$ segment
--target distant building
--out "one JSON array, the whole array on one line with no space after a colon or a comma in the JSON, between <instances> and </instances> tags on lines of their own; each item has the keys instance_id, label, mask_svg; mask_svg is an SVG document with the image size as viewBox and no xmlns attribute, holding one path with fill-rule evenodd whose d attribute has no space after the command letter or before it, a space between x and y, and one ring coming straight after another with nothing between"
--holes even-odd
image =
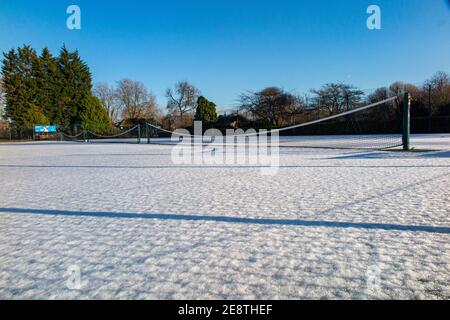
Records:
<instances>
[{"instance_id":1,"label":"distant building","mask_svg":"<svg viewBox=\"0 0 450 320\"><path fill-rule=\"evenodd\" d=\"M235 128L233 129L251 126L252 122L245 117L239 114L235 113L234 114L224 115L219 116L218 120L217 121L217 127L222 128Z\"/></svg>"}]
</instances>

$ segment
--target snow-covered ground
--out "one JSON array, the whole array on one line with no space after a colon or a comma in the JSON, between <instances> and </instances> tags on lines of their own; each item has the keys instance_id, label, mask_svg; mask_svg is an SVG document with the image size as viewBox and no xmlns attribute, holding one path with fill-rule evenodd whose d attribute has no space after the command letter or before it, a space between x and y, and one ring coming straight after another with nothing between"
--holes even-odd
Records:
<instances>
[{"instance_id":1,"label":"snow-covered ground","mask_svg":"<svg viewBox=\"0 0 450 320\"><path fill-rule=\"evenodd\" d=\"M176 299L221 298L300 299L331 298L450 299L450 135L413 137L413 145L419 149L438 149L442 151L422 153L281 148L280 153L280 168L275 176L263 176L258 167L212 166L183 166L171 164L171 146L156 145L48 143L0 144L0 299ZM77 285L77 270L82 281Z\"/></svg>"}]
</instances>

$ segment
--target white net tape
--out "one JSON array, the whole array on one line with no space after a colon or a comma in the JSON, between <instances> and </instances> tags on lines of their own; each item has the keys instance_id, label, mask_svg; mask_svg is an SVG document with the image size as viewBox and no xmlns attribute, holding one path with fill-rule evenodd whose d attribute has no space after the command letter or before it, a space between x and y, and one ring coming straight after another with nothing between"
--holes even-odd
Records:
<instances>
[{"instance_id":1,"label":"white net tape","mask_svg":"<svg viewBox=\"0 0 450 320\"><path fill-rule=\"evenodd\" d=\"M95 137L106 139L111 139L120 137L125 135L137 129L139 127L137 126L134 127L124 132L118 133L120 134L112 135L103 135L95 134L97 133L90 131L86 131Z\"/></svg>"},{"instance_id":2,"label":"white net tape","mask_svg":"<svg viewBox=\"0 0 450 320\"><path fill-rule=\"evenodd\" d=\"M235 134L230 136L234 136L241 137L239 136L247 137L263 135L267 135L295 129L299 128L313 125L317 124L338 118L347 116L369 109L373 108L378 106L398 99L397 97L393 97L377 102L358 108L345 112L334 115L316 120L305 123L290 126L278 129L274 129L262 132L247 133L241 134ZM148 123L148 126L166 133L168 133L174 136L187 137L192 137L203 138L204 136L193 135L189 134L182 133L175 131L171 131L164 129L159 126L151 125L153 124Z\"/></svg>"}]
</instances>

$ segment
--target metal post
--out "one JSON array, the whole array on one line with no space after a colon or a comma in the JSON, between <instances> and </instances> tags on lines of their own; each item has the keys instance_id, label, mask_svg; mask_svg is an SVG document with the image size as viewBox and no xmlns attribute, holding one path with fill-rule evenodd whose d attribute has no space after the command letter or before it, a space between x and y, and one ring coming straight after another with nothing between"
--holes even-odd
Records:
<instances>
[{"instance_id":1,"label":"metal post","mask_svg":"<svg viewBox=\"0 0 450 320\"><path fill-rule=\"evenodd\" d=\"M320 119L321 103L321 97L319 94L319 98L317 108L317 119ZM321 132L321 122L319 122L318 125L317 130L317 132L320 136Z\"/></svg>"},{"instance_id":2,"label":"metal post","mask_svg":"<svg viewBox=\"0 0 450 320\"><path fill-rule=\"evenodd\" d=\"M431 92L432 86L430 85L428 85L428 106L431 114Z\"/></svg>"},{"instance_id":3,"label":"metal post","mask_svg":"<svg viewBox=\"0 0 450 320\"><path fill-rule=\"evenodd\" d=\"M405 92L404 96L403 105L403 134L402 138L403 144L403 150L408 152L411 148L410 147L410 123L411 101L411 97L409 93Z\"/></svg>"},{"instance_id":4,"label":"metal post","mask_svg":"<svg viewBox=\"0 0 450 320\"><path fill-rule=\"evenodd\" d=\"M431 120L432 115L431 98L431 85L428 85L428 109L429 113L428 122L428 129L429 133L432 133L432 129Z\"/></svg>"},{"instance_id":5,"label":"metal post","mask_svg":"<svg viewBox=\"0 0 450 320\"><path fill-rule=\"evenodd\" d=\"M11 143L12 140L12 122L10 118L8 118L8 122L9 134L9 139Z\"/></svg>"},{"instance_id":6,"label":"metal post","mask_svg":"<svg viewBox=\"0 0 450 320\"><path fill-rule=\"evenodd\" d=\"M147 144L150 144L151 143L150 136L150 131L149 124L150 123L146 122L146 132L147 140Z\"/></svg>"},{"instance_id":7,"label":"metal post","mask_svg":"<svg viewBox=\"0 0 450 320\"><path fill-rule=\"evenodd\" d=\"M85 130L83 130L83 139L86 144L88 142L87 137L87 131Z\"/></svg>"},{"instance_id":8,"label":"metal post","mask_svg":"<svg viewBox=\"0 0 450 320\"><path fill-rule=\"evenodd\" d=\"M138 134L138 138L137 143L140 144L141 142L141 127L139 123L137 126Z\"/></svg>"}]
</instances>

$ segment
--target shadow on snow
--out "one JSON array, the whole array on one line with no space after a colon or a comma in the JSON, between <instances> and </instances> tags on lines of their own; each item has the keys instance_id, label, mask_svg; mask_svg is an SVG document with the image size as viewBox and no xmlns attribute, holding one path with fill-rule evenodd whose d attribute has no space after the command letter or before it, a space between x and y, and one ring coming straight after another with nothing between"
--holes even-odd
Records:
<instances>
[{"instance_id":1,"label":"shadow on snow","mask_svg":"<svg viewBox=\"0 0 450 320\"><path fill-rule=\"evenodd\" d=\"M342 222L334 221L315 221L287 219L245 218L221 216L186 215L170 214L157 214L153 213L147 214L122 213L106 212L83 212L58 210L23 209L17 208L0 208L0 213L30 214L75 217L105 218L122 219L142 219L165 220L192 221L215 222L227 223L248 224L275 226L291 226L312 227L335 228L349 228L394 231L421 232L450 234L450 227L401 225L393 224L371 223Z\"/></svg>"}]
</instances>

